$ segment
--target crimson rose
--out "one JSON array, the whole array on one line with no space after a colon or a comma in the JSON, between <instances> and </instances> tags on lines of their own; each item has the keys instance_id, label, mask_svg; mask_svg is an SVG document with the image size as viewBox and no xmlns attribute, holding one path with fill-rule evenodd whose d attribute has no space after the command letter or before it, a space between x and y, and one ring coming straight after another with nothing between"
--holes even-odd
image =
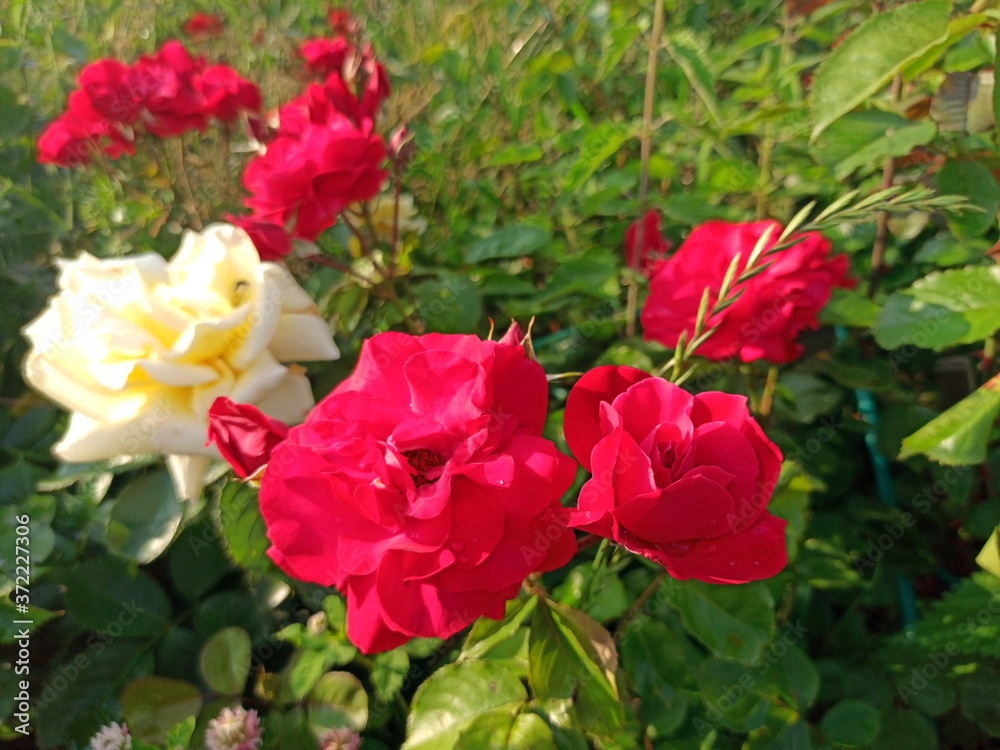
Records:
<instances>
[{"instance_id":1,"label":"crimson rose","mask_svg":"<svg viewBox=\"0 0 1000 750\"><path fill-rule=\"evenodd\" d=\"M819 234L812 232L801 236L800 242L769 257L770 266L742 284L743 292L734 303L708 320L708 327L719 325L719 329L696 350L697 354L713 360L722 360L738 356L745 362L762 359L775 363L791 362L803 353L795 338L802 329L818 327L817 314L830 297L832 287L850 287L854 283L845 279L849 260L843 255L827 258L832 244ZM781 226L772 221L736 224L719 221L710 221L694 229L673 256L655 270L641 317L645 340L655 340L671 348L676 346L682 332L686 330L690 341L704 288L710 288L710 305L716 301L726 270L736 253L742 254L737 273L742 272L756 243L767 229L773 230L767 247L773 246L781 232Z\"/></svg>"},{"instance_id":2,"label":"crimson rose","mask_svg":"<svg viewBox=\"0 0 1000 750\"><path fill-rule=\"evenodd\" d=\"M777 575L787 560L783 522L765 509L779 476L782 454L748 414L743 397L713 391L693 396L679 387L631 367L602 366L585 374L570 392L565 409L565 434L572 453L593 476L581 489L578 509L571 512L570 526L608 538L664 566L671 575L682 580L693 578L712 583L740 583Z\"/></svg>"},{"instance_id":3,"label":"crimson rose","mask_svg":"<svg viewBox=\"0 0 1000 750\"><path fill-rule=\"evenodd\" d=\"M533 570L549 570L565 564L576 550L574 536L565 526L559 498L573 481L576 464L540 435L546 415L547 385L543 369L525 356L516 325L501 341L482 341L475 336L431 334L417 337L394 332L382 333L365 342L355 372L314 408L304 424L291 428L287 439L275 449L261 479L260 504L271 542L270 557L294 578L336 587L347 595L348 637L366 653L391 649L414 637L448 637L483 615L501 619L505 601L515 597L524 578Z\"/></svg>"}]
</instances>

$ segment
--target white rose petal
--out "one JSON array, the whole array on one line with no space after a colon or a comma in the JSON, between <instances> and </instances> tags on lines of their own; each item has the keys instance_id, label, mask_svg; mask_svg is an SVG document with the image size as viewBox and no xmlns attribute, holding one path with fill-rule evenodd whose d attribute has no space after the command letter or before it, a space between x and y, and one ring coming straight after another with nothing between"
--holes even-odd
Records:
<instances>
[{"instance_id":1,"label":"white rose petal","mask_svg":"<svg viewBox=\"0 0 1000 750\"><path fill-rule=\"evenodd\" d=\"M26 382L72 412L68 430L52 451L66 461L92 461L157 452L165 453L180 497L198 497L209 460L220 455L214 446L206 446L208 409L218 395L256 405L269 415L287 422L299 422L314 404L309 383L294 360L330 360L340 355L312 301L282 265L261 262L248 235L237 227L215 223L200 233L188 232L171 262L151 253L104 261L83 252L76 260L57 260L59 292L50 299L48 308L22 330L32 345L23 367Z\"/></svg>"}]
</instances>

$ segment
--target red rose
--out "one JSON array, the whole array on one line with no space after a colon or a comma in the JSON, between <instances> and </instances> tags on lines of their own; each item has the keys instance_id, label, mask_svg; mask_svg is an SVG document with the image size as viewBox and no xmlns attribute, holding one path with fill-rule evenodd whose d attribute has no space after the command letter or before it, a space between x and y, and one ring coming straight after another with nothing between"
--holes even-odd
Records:
<instances>
[{"instance_id":1,"label":"red rose","mask_svg":"<svg viewBox=\"0 0 1000 750\"><path fill-rule=\"evenodd\" d=\"M306 63L308 71L312 74L324 77L332 73L340 71L352 47L343 37L332 39L319 38L307 41L300 46L299 53Z\"/></svg>"},{"instance_id":2,"label":"red rose","mask_svg":"<svg viewBox=\"0 0 1000 750\"><path fill-rule=\"evenodd\" d=\"M196 12L186 21L182 28L183 32L188 35L200 39L221 36L225 30L225 23L223 18L217 15L200 12Z\"/></svg>"},{"instance_id":3,"label":"red rose","mask_svg":"<svg viewBox=\"0 0 1000 750\"><path fill-rule=\"evenodd\" d=\"M262 98L257 86L238 75L235 70L223 65L217 65L209 68L194 79L194 85L203 98L202 112L206 115L224 121L234 121L241 112L259 112L262 105Z\"/></svg>"},{"instance_id":4,"label":"red rose","mask_svg":"<svg viewBox=\"0 0 1000 750\"><path fill-rule=\"evenodd\" d=\"M49 125L40 137L38 143L38 160L42 163L50 163L66 167L76 166L88 162L94 150L99 148L112 159L116 159L123 153L134 154L134 144L117 122L104 117L94 110L84 89L70 93L67 111Z\"/></svg>"},{"instance_id":5,"label":"red rose","mask_svg":"<svg viewBox=\"0 0 1000 750\"><path fill-rule=\"evenodd\" d=\"M130 86L130 68L117 60L105 59L96 61L85 66L79 75L78 82L81 89L85 92L91 109L102 118L115 122L130 123L137 118L140 103Z\"/></svg>"},{"instance_id":6,"label":"red rose","mask_svg":"<svg viewBox=\"0 0 1000 750\"><path fill-rule=\"evenodd\" d=\"M224 459L231 465L238 476L244 478L252 475L262 466L267 464L275 447L287 437L290 428L284 423L265 415L252 405L235 403L227 397L218 397L209 409L208 445L215 442Z\"/></svg>"},{"instance_id":7,"label":"red rose","mask_svg":"<svg viewBox=\"0 0 1000 750\"><path fill-rule=\"evenodd\" d=\"M129 78L131 90L144 109L141 117L148 132L161 137L172 137L193 129L203 130L208 124L204 113L205 100L194 84L195 77L201 74L204 68L203 58L193 59L180 43L170 40L152 56L142 56L131 68Z\"/></svg>"},{"instance_id":8,"label":"red rose","mask_svg":"<svg viewBox=\"0 0 1000 750\"><path fill-rule=\"evenodd\" d=\"M483 615L499 619L529 573L565 565L576 549L573 533L565 528L559 498L573 481L576 464L540 435L546 415L547 387L543 369L525 356L516 327L500 341L483 341L473 336L430 334L418 337L392 332L380 334L365 342L356 369L276 449L261 479L260 507L267 526L272 559L292 577L339 588L347 597L349 638L365 652L385 651L416 637L448 637Z\"/></svg>"},{"instance_id":9,"label":"red rose","mask_svg":"<svg viewBox=\"0 0 1000 750\"><path fill-rule=\"evenodd\" d=\"M294 223L293 236L313 240L323 231L335 223L337 214L352 203L370 200L378 194L388 173L380 167L386 155L382 138L372 133L372 122L360 115L357 102L336 75L331 75L325 86L311 85L303 95L281 109L279 130L266 152L249 163L244 172L243 184L251 196L245 202L260 218L285 226Z\"/></svg>"},{"instance_id":10,"label":"red rose","mask_svg":"<svg viewBox=\"0 0 1000 750\"><path fill-rule=\"evenodd\" d=\"M291 238L282 226L250 216L237 217L229 215L226 220L244 230L251 239L262 261L277 261L290 254L293 249Z\"/></svg>"},{"instance_id":11,"label":"red rose","mask_svg":"<svg viewBox=\"0 0 1000 750\"><path fill-rule=\"evenodd\" d=\"M635 368L603 366L586 373L571 390L565 409L565 434L572 453L593 476L581 489L578 509L571 512L570 526L608 538L664 566L671 575L681 580L692 578L712 583L740 583L776 575L787 562L783 522L765 509L779 477L782 455L747 412L745 398L713 391L693 396L677 386Z\"/></svg>"},{"instance_id":12,"label":"red rose","mask_svg":"<svg viewBox=\"0 0 1000 750\"><path fill-rule=\"evenodd\" d=\"M708 326L721 326L695 353L713 360L722 360L738 356L745 362L762 359L775 363L788 363L802 354L802 347L795 340L801 329L818 327L817 314L830 297L832 286L849 287L854 283L845 279L849 260L843 255L827 258L832 244L816 232L801 235L800 242L765 259L771 266L741 285L743 293L731 306L709 319ZM683 330L690 340L703 291L707 287L711 290L710 305L716 301L726 270L736 253L742 254L737 273L742 272L757 241L768 228L773 229L768 247L773 246L781 232L781 226L772 221L733 224L719 221L712 221L695 228L673 256L655 271L641 316L645 339L658 341L668 347L675 347Z\"/></svg>"},{"instance_id":13,"label":"red rose","mask_svg":"<svg viewBox=\"0 0 1000 750\"><path fill-rule=\"evenodd\" d=\"M670 247L670 243L664 239L660 233L660 215L654 210L648 210L643 217L643 230L642 243L638 263L636 263L636 244L639 222L633 222L625 232L625 250L626 264L631 268L637 268L648 278L662 264Z\"/></svg>"}]
</instances>

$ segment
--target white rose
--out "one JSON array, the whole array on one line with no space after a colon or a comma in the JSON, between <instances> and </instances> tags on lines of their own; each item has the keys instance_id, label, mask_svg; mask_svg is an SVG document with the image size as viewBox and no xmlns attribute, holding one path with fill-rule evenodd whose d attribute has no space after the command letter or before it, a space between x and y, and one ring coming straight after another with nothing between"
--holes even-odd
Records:
<instances>
[{"instance_id":1,"label":"white rose","mask_svg":"<svg viewBox=\"0 0 1000 750\"><path fill-rule=\"evenodd\" d=\"M200 233L187 232L175 257L168 263L154 253L103 261L83 252L77 260L60 260L59 290L42 314L22 330L32 345L24 363L25 381L72 413L67 433L52 451L64 461L83 462L150 453L164 453L181 497L198 497L210 458L221 457L214 445L206 447L207 411L217 396L227 396L236 402L253 404L269 416L290 423L301 421L314 404L308 380L298 365L284 366L280 362L330 360L340 357L327 326L311 300L282 265L260 261L252 242L242 229L226 224L213 224Z\"/></svg>"}]
</instances>

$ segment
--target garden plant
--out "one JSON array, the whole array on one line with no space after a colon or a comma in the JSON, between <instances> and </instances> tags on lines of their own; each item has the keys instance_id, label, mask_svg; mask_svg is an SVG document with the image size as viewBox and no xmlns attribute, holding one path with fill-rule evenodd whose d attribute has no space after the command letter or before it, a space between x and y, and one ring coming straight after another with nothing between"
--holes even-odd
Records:
<instances>
[{"instance_id":1,"label":"garden plant","mask_svg":"<svg viewBox=\"0 0 1000 750\"><path fill-rule=\"evenodd\" d=\"M1000 92L995 85L1000 2L874 0L546 0L267 2L5 0L0 16L0 739L2 748L276 750L626 749L711 750L982 750L1000 747L1000 183Z\"/></svg>"}]
</instances>

